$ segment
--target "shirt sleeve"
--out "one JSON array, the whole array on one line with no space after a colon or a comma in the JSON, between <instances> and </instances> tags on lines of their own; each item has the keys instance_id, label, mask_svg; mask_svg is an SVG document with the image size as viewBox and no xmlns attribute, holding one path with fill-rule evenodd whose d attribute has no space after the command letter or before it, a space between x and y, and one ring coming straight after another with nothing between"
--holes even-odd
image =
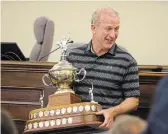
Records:
<instances>
[{"instance_id":1,"label":"shirt sleeve","mask_svg":"<svg viewBox=\"0 0 168 134\"><path fill-rule=\"evenodd\" d=\"M140 95L139 82L139 78L137 62L133 59L128 66L124 75L124 79L122 84L122 88L124 93L125 98L132 97L139 97Z\"/></svg>"}]
</instances>

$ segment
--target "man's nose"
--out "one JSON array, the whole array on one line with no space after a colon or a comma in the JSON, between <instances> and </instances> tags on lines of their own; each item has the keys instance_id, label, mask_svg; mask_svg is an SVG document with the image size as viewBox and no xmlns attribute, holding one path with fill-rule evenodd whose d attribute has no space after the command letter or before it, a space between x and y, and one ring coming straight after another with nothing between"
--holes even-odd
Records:
<instances>
[{"instance_id":1,"label":"man's nose","mask_svg":"<svg viewBox=\"0 0 168 134\"><path fill-rule=\"evenodd\" d=\"M115 37L115 30L114 29L110 31L110 37L114 39Z\"/></svg>"}]
</instances>

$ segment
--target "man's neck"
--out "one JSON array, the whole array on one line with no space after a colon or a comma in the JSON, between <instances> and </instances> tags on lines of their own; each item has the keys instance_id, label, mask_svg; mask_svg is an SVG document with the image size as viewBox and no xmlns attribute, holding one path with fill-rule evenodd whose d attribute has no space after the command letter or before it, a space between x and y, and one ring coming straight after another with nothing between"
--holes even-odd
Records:
<instances>
[{"instance_id":1,"label":"man's neck","mask_svg":"<svg viewBox=\"0 0 168 134\"><path fill-rule=\"evenodd\" d=\"M102 47L100 43L100 45L96 44L96 42L92 40L92 47L91 45L92 48L91 49L95 54L99 56L103 55L109 51L110 50L104 49Z\"/></svg>"}]
</instances>

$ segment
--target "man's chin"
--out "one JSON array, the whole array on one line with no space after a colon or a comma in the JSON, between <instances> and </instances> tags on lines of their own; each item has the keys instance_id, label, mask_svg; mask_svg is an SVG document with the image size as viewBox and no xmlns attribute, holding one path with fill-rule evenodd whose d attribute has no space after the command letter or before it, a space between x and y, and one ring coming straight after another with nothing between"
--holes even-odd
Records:
<instances>
[{"instance_id":1,"label":"man's chin","mask_svg":"<svg viewBox=\"0 0 168 134\"><path fill-rule=\"evenodd\" d=\"M110 49L113 45L115 43L109 43L105 45L105 47L106 49Z\"/></svg>"}]
</instances>

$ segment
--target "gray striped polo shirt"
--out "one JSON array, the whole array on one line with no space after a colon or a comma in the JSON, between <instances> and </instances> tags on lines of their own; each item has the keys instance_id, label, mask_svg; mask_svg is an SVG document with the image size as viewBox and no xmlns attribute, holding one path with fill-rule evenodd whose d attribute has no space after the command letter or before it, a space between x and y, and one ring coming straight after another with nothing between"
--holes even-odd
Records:
<instances>
[{"instance_id":1,"label":"gray striped polo shirt","mask_svg":"<svg viewBox=\"0 0 168 134\"><path fill-rule=\"evenodd\" d=\"M76 94L80 95L82 99L83 102L90 101L89 91L93 84L94 88L93 91L94 97L94 101L95 101L102 105L103 108L107 108L118 105L119 104L126 98L131 97L140 97L139 82L138 69L137 64L134 58L127 52L123 50L115 44L112 47L107 53L101 56L97 56L96 54L91 51L91 47L92 43L91 42L89 43L79 47L75 48L72 49L67 57L67 60L75 67L79 69L84 68L87 72L86 76L84 80L78 83L79 82L73 82L73 88ZM81 78L83 74L82 74L78 76Z\"/></svg>"}]
</instances>

